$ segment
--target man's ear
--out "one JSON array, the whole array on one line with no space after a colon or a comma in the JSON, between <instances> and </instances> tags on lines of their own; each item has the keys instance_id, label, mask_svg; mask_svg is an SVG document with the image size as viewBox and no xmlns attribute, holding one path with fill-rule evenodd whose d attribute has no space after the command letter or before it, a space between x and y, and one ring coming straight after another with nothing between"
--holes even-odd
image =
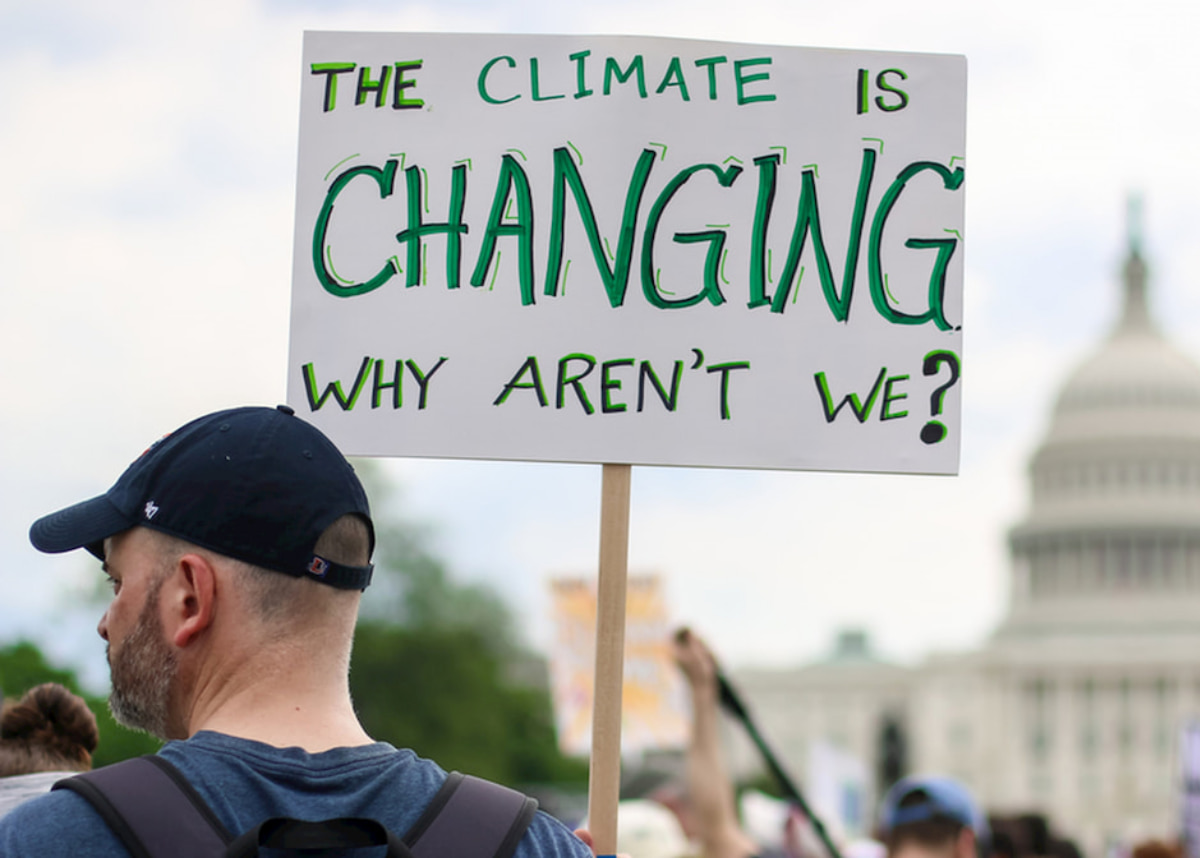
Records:
<instances>
[{"instance_id":1,"label":"man's ear","mask_svg":"<svg viewBox=\"0 0 1200 858\"><path fill-rule=\"evenodd\" d=\"M179 648L183 648L193 642L211 625L215 612L215 600L217 588L216 574L208 560L198 554L188 553L178 559L174 570L164 587L164 610L166 614L166 636Z\"/></svg>"}]
</instances>

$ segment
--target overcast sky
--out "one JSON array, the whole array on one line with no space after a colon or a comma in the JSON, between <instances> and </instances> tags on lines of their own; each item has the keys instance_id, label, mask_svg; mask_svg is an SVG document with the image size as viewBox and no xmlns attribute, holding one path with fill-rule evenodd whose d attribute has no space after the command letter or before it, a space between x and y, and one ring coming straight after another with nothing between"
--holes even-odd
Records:
<instances>
[{"instance_id":1,"label":"overcast sky","mask_svg":"<svg viewBox=\"0 0 1200 858\"><path fill-rule=\"evenodd\" d=\"M1115 318L1127 192L1143 192L1153 308L1174 341L1189 350L1200 332L1200 174L1192 153L1200 136L1193 51L1200 15L1193 3L1063 3L1023 0L1003 4L767 2L399 2L67 2L36 4L0 0L0 149L5 169L0 194L0 380L0 642L32 635L60 657L101 663L94 612L74 610L72 590L99 572L83 554L47 558L29 548L25 533L34 517L103 491L147 443L196 415L227 406L284 401L301 40L304 29L588 33L676 36L788 45L957 53L968 57L967 209L961 476L946 478L639 468L634 470L630 568L663 574L674 620L698 626L728 663L785 665L820 656L838 627L864 626L886 656L913 661L929 651L977 646L1002 617L1006 598L1005 530L1026 511L1025 463L1043 431L1054 392ZM436 527L440 547L464 578L492 581L518 610L534 646L548 641L546 579L552 574L589 572L596 565L599 466L393 460L386 465L403 487L406 513Z\"/></svg>"}]
</instances>

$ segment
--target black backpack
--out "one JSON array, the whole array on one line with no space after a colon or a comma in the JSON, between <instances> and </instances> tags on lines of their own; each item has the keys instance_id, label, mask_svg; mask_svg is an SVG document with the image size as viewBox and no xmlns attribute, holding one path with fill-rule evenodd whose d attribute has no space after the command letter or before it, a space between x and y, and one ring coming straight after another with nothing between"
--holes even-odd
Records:
<instances>
[{"instance_id":1,"label":"black backpack","mask_svg":"<svg viewBox=\"0 0 1200 858\"><path fill-rule=\"evenodd\" d=\"M347 818L310 822L281 817L268 819L235 839L176 767L158 755L150 755L118 763L57 782L52 789L70 789L89 801L134 858L242 858L258 854L259 847L296 850L347 849L387 845L387 858L509 858L535 815L537 801L505 787L455 772L450 775L415 824L400 838L375 820Z\"/></svg>"}]
</instances>

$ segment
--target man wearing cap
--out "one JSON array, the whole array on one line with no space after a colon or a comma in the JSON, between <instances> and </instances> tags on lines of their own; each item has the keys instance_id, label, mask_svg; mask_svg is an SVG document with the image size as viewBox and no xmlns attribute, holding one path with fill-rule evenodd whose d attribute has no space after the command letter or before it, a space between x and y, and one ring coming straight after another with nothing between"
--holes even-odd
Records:
<instances>
[{"instance_id":1,"label":"man wearing cap","mask_svg":"<svg viewBox=\"0 0 1200 858\"><path fill-rule=\"evenodd\" d=\"M887 848L887 858L975 858L985 852L989 829L985 818L965 787L951 778L931 776L915 776L901 779L885 794L880 811L880 834Z\"/></svg>"},{"instance_id":2,"label":"man wearing cap","mask_svg":"<svg viewBox=\"0 0 1200 858\"><path fill-rule=\"evenodd\" d=\"M237 835L270 817L375 819L399 835L415 822L447 776L436 764L369 738L355 716L348 685L350 651L361 593L371 579L374 538L366 495L351 466L328 439L285 407L232 409L201 417L159 441L139 457L105 494L45 517L33 524L30 540L43 552L85 548L101 559L115 594L97 629L106 642L112 678L111 708L118 721L168 740L159 754L178 768L229 831ZM0 856L126 856L127 852L89 803L71 790L58 790L19 807L0 822ZM589 848L561 824L539 811L517 847L516 856L589 856Z\"/></svg>"}]
</instances>

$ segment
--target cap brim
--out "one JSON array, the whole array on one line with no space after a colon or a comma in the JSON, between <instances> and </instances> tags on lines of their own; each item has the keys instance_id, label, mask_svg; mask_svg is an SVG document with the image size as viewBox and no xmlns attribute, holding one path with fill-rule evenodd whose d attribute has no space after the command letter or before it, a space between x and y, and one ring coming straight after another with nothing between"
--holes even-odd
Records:
<instances>
[{"instance_id":1,"label":"cap brim","mask_svg":"<svg viewBox=\"0 0 1200 858\"><path fill-rule=\"evenodd\" d=\"M102 495L66 508L38 519L31 527L29 536L34 547L45 553L60 553L84 547L99 558L103 559L103 543L105 539L132 527L133 523L114 506L107 496Z\"/></svg>"}]
</instances>

